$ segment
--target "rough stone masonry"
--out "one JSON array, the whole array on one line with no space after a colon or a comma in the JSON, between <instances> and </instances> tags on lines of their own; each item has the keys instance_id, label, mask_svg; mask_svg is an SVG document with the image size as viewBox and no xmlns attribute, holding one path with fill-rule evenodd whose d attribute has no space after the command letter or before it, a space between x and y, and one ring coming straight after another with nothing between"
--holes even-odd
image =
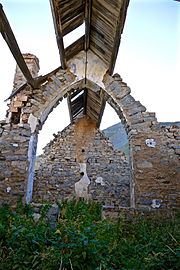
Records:
<instances>
[{"instance_id":1,"label":"rough stone masonry","mask_svg":"<svg viewBox=\"0 0 180 270\"><path fill-rule=\"evenodd\" d=\"M35 171L33 201L38 202L50 201L55 202L62 199L76 196L94 200L102 203L107 206L118 207L116 206L130 207L130 179L131 179L129 162L126 159L125 154L118 150L115 151L110 141L96 128L96 124L92 120L85 116L76 121L74 124L70 125L56 135L53 141L52 141L45 147L44 154L39 157L38 164Z\"/></svg>"},{"instance_id":2,"label":"rough stone masonry","mask_svg":"<svg viewBox=\"0 0 180 270\"><path fill-rule=\"evenodd\" d=\"M83 86L83 81L72 70L59 68L56 72L50 75L45 83L37 89L33 89L28 85L24 86L18 94L11 98L6 118L0 122L0 203L8 203L15 206L19 195L27 202L48 200L52 201L76 194L74 185L81 180L86 184L84 189L87 197L108 204L145 209L169 209L180 208L180 128L175 124L162 127L157 121L154 113L147 112L145 107L131 96L130 89L117 73L112 76L105 73L100 83L106 96L106 100L115 110L122 122L128 135L130 152L130 163L126 161L123 154L114 150L108 141L98 129L93 126L93 122L85 117L72 124L59 134L46 148L40 159L39 169L34 172L35 154L38 133L50 113L59 103L65 97ZM34 55L26 54L24 58L30 68L32 74L35 78L39 69L38 59ZM13 92L24 83L24 78L18 68L15 75ZM91 85L91 91L98 91L98 81ZM90 182L82 180L83 176L80 172L86 174ZM84 133L82 142L82 131ZM89 128L88 133L85 128Z\"/></svg>"}]
</instances>

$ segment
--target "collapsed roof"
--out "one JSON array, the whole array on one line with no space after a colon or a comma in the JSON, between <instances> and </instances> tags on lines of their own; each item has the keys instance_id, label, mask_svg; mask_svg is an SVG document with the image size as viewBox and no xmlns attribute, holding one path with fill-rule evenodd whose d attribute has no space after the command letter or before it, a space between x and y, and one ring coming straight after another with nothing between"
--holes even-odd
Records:
<instances>
[{"instance_id":1,"label":"collapsed roof","mask_svg":"<svg viewBox=\"0 0 180 270\"><path fill-rule=\"evenodd\" d=\"M82 50L87 58L89 51L98 58L111 76L113 72L117 56L126 16L129 0L50 0L52 14L60 58L61 66L65 70L68 66L68 62L77 56ZM71 122L81 113L89 115L97 124L99 127L105 106L105 101L102 88L99 92L94 92L85 85L84 89L80 89L69 96L68 101ZM29 84L34 88L41 84L46 78L46 76L41 76L33 79L24 60L10 26L3 10L2 5L0 5L0 30L3 37L7 43L16 61ZM84 32L80 38L66 48L64 46L64 37L76 29L83 24L85 25ZM87 70L88 58L84 62L84 77L86 80L87 74ZM17 93L13 93L14 96Z\"/></svg>"}]
</instances>

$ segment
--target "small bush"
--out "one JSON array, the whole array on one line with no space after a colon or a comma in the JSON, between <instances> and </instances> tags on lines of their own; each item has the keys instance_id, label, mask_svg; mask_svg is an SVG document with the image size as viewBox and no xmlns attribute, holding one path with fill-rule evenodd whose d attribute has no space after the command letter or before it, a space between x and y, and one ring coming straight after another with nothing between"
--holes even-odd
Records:
<instances>
[{"instance_id":1,"label":"small bush","mask_svg":"<svg viewBox=\"0 0 180 270\"><path fill-rule=\"evenodd\" d=\"M28 269L57 270L69 269L78 270L100 270L150 269L154 270L158 269L180 269L180 249L179 245L180 237L180 218L162 221L153 221L142 219L135 219L128 223L122 216L118 221L106 220L101 220L101 205L94 203L88 203L82 200L78 201L74 200L70 201L65 201L60 204L60 215L54 230L47 222L45 212L49 207L44 207L42 216L37 223L33 218L33 209L29 206L19 205L16 211L12 211L8 206L0 207L0 269L5 270L19 269L22 270Z\"/></svg>"}]
</instances>

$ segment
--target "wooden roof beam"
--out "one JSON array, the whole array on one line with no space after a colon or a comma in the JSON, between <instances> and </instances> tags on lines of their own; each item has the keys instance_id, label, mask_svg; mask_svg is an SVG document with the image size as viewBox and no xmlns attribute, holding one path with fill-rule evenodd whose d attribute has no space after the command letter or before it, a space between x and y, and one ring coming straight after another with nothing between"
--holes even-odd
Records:
<instances>
[{"instance_id":1,"label":"wooden roof beam","mask_svg":"<svg viewBox=\"0 0 180 270\"><path fill-rule=\"evenodd\" d=\"M86 0L85 7L85 50L86 52L89 48L90 40L90 30L91 20L92 4L92 0Z\"/></svg>"},{"instance_id":2,"label":"wooden roof beam","mask_svg":"<svg viewBox=\"0 0 180 270\"><path fill-rule=\"evenodd\" d=\"M35 81L32 76L25 62L22 54L19 47L15 37L9 23L7 18L3 10L3 7L1 3L0 5L0 31L9 48L17 63L27 81L34 89L35 85Z\"/></svg>"},{"instance_id":3,"label":"wooden roof beam","mask_svg":"<svg viewBox=\"0 0 180 270\"><path fill-rule=\"evenodd\" d=\"M73 119L72 110L71 99L69 95L67 98L68 109L69 109L70 122L73 123Z\"/></svg>"},{"instance_id":4,"label":"wooden roof beam","mask_svg":"<svg viewBox=\"0 0 180 270\"><path fill-rule=\"evenodd\" d=\"M58 8L56 0L50 0L51 9L54 25L56 37L58 48L60 56L61 65L63 69L66 69L67 67L66 59L65 54L63 38L61 22L60 15L58 11Z\"/></svg>"},{"instance_id":5,"label":"wooden roof beam","mask_svg":"<svg viewBox=\"0 0 180 270\"><path fill-rule=\"evenodd\" d=\"M112 75L114 70L116 60L119 48L121 38L121 34L122 34L126 17L127 10L129 3L130 0L124 0L120 9L119 17L117 22L115 38L114 39L114 46L112 50L111 60L109 66L109 74Z\"/></svg>"},{"instance_id":6,"label":"wooden roof beam","mask_svg":"<svg viewBox=\"0 0 180 270\"><path fill-rule=\"evenodd\" d=\"M84 88L84 97L83 95L84 101L84 115L88 114L87 113L87 101L88 89L86 88Z\"/></svg>"},{"instance_id":7,"label":"wooden roof beam","mask_svg":"<svg viewBox=\"0 0 180 270\"><path fill-rule=\"evenodd\" d=\"M85 109L85 90L83 89L79 89L79 90L72 94L67 97L68 108L69 110L70 120L72 124L73 122L73 121L78 114L83 111L83 114L86 114L84 113Z\"/></svg>"},{"instance_id":8,"label":"wooden roof beam","mask_svg":"<svg viewBox=\"0 0 180 270\"><path fill-rule=\"evenodd\" d=\"M97 123L97 127L99 128L101 123L102 117L104 113L105 106L106 104L105 93L102 89L101 92L102 90L101 95L102 95L101 98L101 105L98 119Z\"/></svg>"}]
</instances>

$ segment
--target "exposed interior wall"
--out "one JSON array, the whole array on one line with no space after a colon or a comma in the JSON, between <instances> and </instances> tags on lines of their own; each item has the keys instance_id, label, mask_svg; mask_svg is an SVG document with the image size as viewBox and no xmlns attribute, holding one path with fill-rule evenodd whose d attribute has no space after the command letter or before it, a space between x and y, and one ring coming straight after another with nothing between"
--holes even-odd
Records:
<instances>
[{"instance_id":1,"label":"exposed interior wall","mask_svg":"<svg viewBox=\"0 0 180 270\"><path fill-rule=\"evenodd\" d=\"M34 183L33 201L36 202L50 201L54 202L60 199L76 196L94 200L110 206L130 206L130 179L131 177L129 164L123 152L117 150L115 151L111 143L96 127L96 123L87 117L84 117L77 120L77 122L69 126L55 136L54 140L49 143L45 148L44 154L39 157L38 164L36 167Z\"/></svg>"}]
</instances>

